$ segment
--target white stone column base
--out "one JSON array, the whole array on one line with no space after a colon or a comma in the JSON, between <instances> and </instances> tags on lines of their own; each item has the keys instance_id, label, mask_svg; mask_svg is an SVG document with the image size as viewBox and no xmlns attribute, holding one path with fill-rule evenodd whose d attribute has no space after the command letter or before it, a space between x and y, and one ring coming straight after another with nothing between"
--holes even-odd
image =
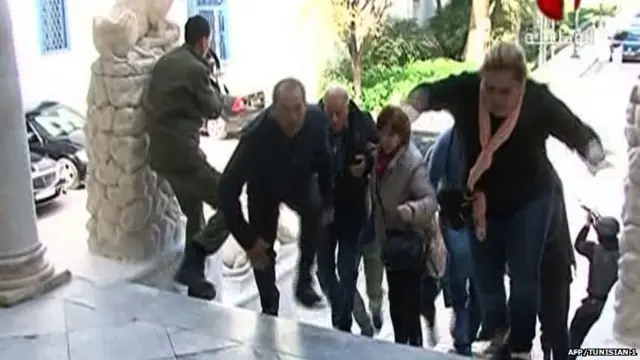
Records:
<instances>
[{"instance_id":1,"label":"white stone column base","mask_svg":"<svg viewBox=\"0 0 640 360\"><path fill-rule=\"evenodd\" d=\"M70 281L71 277L71 273L67 270L56 270L51 262L46 259L46 247L40 243L37 247L27 253L15 256L0 258L0 307L9 307L52 290Z\"/></svg>"}]
</instances>

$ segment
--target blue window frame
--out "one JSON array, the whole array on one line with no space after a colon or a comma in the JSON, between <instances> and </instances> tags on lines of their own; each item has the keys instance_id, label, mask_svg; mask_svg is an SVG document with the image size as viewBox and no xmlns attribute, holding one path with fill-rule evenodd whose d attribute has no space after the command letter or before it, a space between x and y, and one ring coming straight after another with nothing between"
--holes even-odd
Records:
<instances>
[{"instance_id":1,"label":"blue window frame","mask_svg":"<svg viewBox=\"0 0 640 360\"><path fill-rule=\"evenodd\" d=\"M41 52L45 54L69 49L69 36L68 25L67 0L37 0L37 8L39 20L39 36Z\"/></svg>"},{"instance_id":2,"label":"blue window frame","mask_svg":"<svg viewBox=\"0 0 640 360\"><path fill-rule=\"evenodd\" d=\"M188 14L191 16L198 14L204 17L209 23L212 29L212 35L211 46L222 61L228 60L230 56L229 45L229 34L228 0L188 0Z\"/></svg>"}]
</instances>

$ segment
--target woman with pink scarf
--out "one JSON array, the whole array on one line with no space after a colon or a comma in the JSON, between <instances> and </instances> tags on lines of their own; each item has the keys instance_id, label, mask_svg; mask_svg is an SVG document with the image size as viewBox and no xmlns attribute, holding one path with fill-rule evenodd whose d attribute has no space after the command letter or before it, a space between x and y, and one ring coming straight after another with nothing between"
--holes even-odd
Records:
<instances>
[{"instance_id":1,"label":"woman with pink scarf","mask_svg":"<svg viewBox=\"0 0 640 360\"><path fill-rule=\"evenodd\" d=\"M471 243L477 285L483 312L483 330L495 334L490 351L505 351L498 359L528 359L535 335L539 293L540 262L553 208L555 182L552 166L546 154L546 139L553 136L575 151L588 163L595 166L604 161L604 151L599 138L592 128L585 124L543 85L527 78L527 67L524 55L519 46L509 43L500 43L489 51L481 68L477 73L463 73L432 83L421 84L412 90L403 108L414 117L427 110L449 110L455 119L454 128L461 140L466 187L462 189L441 189L438 196L441 216L454 219L467 218L466 225L474 230L475 240ZM509 268L511 290L508 307L504 285L505 266Z\"/></svg>"}]
</instances>

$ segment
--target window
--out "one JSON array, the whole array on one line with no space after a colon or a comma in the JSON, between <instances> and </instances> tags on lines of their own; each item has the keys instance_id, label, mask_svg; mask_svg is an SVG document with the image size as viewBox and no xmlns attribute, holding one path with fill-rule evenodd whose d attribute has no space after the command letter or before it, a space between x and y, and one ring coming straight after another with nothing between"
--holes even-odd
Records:
<instances>
[{"instance_id":1,"label":"window","mask_svg":"<svg viewBox=\"0 0 640 360\"><path fill-rule=\"evenodd\" d=\"M36 125L46 132L49 137L55 137L68 136L75 132L81 132L85 123L85 119L73 110L63 106L55 106L57 107L48 108L33 117Z\"/></svg>"},{"instance_id":2,"label":"window","mask_svg":"<svg viewBox=\"0 0 640 360\"><path fill-rule=\"evenodd\" d=\"M38 12L40 28L40 46L43 54L69 49L68 19L67 17L66 0L38 0Z\"/></svg>"},{"instance_id":3,"label":"window","mask_svg":"<svg viewBox=\"0 0 640 360\"><path fill-rule=\"evenodd\" d=\"M188 9L189 17L198 14L204 17L209 23L212 29L212 37L211 44L212 48L223 62L229 59L229 44L228 21L228 0L188 0Z\"/></svg>"}]
</instances>

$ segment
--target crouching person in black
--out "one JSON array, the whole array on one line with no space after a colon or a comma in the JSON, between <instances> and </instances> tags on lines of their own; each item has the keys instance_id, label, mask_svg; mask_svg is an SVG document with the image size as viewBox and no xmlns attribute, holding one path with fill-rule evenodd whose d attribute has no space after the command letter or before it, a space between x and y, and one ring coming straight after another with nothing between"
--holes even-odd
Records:
<instances>
[{"instance_id":1,"label":"crouching person in black","mask_svg":"<svg viewBox=\"0 0 640 360\"><path fill-rule=\"evenodd\" d=\"M582 300L582 304L576 311L570 325L570 332L571 348L580 348L591 327L598 319L602 311L609 293L618 278L618 261L619 257L618 236L621 227L614 217L600 217L589 212L585 226L581 229L575 241L575 248L578 253L586 257L590 261L587 293L587 297ZM592 225L596 229L597 243L585 240Z\"/></svg>"},{"instance_id":2,"label":"crouching person in black","mask_svg":"<svg viewBox=\"0 0 640 360\"><path fill-rule=\"evenodd\" d=\"M339 86L329 87L319 105L328 114L331 121L329 133L329 144L332 151L335 178L334 187L334 218L328 229L328 239L318 242L318 276L319 282L331 305L332 323L334 327L347 332L351 331L359 261L361 254L361 238L365 223L369 216L369 199L368 183L375 159L372 151L367 150L371 145L377 143L377 133L374 122L370 115L361 111L350 99L346 90ZM373 335L373 328L369 319L364 319L360 316L356 318L364 335ZM336 262L336 247L338 251Z\"/></svg>"},{"instance_id":3,"label":"crouching person in black","mask_svg":"<svg viewBox=\"0 0 640 360\"><path fill-rule=\"evenodd\" d=\"M389 308L396 343L422 347L422 335L420 318L421 308L421 280L426 266L426 251L430 236L428 229L432 223L437 204L434 190L429 181L426 167L423 164L423 158L416 146L410 141L411 131L411 123L408 117L399 107L390 106L383 109L378 116L377 127L380 132L380 143L372 186L375 200L375 236L379 237L382 245L382 257L387 276Z\"/></svg>"},{"instance_id":4,"label":"crouching person in black","mask_svg":"<svg viewBox=\"0 0 640 360\"><path fill-rule=\"evenodd\" d=\"M312 307L320 304L321 298L314 290L312 284L311 269L316 253L316 241L322 227L332 216L332 185L333 181L331 157L327 143L327 131L329 120L324 112L316 107L307 106L304 87L300 81L290 78L279 81L273 89L273 105L263 111L242 137L223 173L218 188L222 209L232 234L247 253L253 266L263 313L277 315L279 307L279 292L276 286L274 244L276 237L280 204L285 203L299 214L301 221L300 230L298 276L295 291L296 298L303 306ZM248 200L248 222L244 219L239 198L245 183Z\"/></svg>"}]
</instances>

